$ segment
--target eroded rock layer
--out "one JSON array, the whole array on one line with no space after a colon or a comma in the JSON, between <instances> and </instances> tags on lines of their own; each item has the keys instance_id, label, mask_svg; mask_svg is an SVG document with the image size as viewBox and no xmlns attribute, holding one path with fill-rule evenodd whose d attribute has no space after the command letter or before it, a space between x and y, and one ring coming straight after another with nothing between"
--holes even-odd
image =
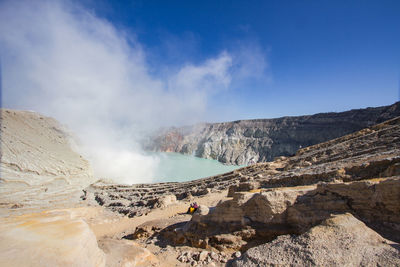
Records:
<instances>
[{"instance_id":1,"label":"eroded rock layer","mask_svg":"<svg viewBox=\"0 0 400 267\"><path fill-rule=\"evenodd\" d=\"M67 132L57 121L34 112L1 109L1 129L0 133L1 145L0 186L0 208L7 208L6 213L14 211L21 213L37 210L66 206L75 201L79 201L82 190L94 181L89 163L72 148L71 137Z\"/></svg>"},{"instance_id":2,"label":"eroded rock layer","mask_svg":"<svg viewBox=\"0 0 400 267\"><path fill-rule=\"evenodd\" d=\"M276 156L287 156L295 154L298 149L306 147L348 134L387 120L400 116L400 103L396 103L390 106L354 110L338 113L324 113L307 116L287 117L271 119L243 120L239 121L219 123L209 123L179 128L166 129L160 134L152 139L147 146L147 149L155 151L177 152L205 158L215 159L223 163L241 165L258 162L272 161Z\"/></svg>"}]
</instances>

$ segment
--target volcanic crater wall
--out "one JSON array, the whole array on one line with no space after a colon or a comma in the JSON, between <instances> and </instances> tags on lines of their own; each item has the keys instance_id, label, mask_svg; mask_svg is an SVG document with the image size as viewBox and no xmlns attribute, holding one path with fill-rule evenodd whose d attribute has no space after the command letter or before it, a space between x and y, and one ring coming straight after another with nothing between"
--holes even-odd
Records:
<instances>
[{"instance_id":1,"label":"volcanic crater wall","mask_svg":"<svg viewBox=\"0 0 400 267\"><path fill-rule=\"evenodd\" d=\"M239 165L270 161L279 156L287 156L295 154L298 149L330 140L362 129L395 117L400 116L400 101L392 105L374 108L359 109L336 113L323 113L312 115L271 119L241 120L232 122L216 123L206 123L178 128L165 129L151 139L146 145L146 149L152 151L175 152L193 155L198 157L214 159L223 163Z\"/></svg>"},{"instance_id":2,"label":"volcanic crater wall","mask_svg":"<svg viewBox=\"0 0 400 267\"><path fill-rule=\"evenodd\" d=\"M30 212L34 210L43 210L47 208L63 207L72 203L78 202L83 189L95 181L90 164L73 147L73 136L59 123L55 119L41 115L35 112L6 109L0 109L0 146L1 150L0 157L0 217L3 211L10 214L9 206L11 211L19 213Z\"/></svg>"}]
</instances>

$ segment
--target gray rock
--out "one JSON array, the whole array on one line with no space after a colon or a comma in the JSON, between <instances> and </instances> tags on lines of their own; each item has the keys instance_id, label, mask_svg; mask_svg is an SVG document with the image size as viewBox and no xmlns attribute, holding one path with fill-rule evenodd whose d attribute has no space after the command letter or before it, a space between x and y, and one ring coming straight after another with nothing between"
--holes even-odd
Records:
<instances>
[{"instance_id":1,"label":"gray rock","mask_svg":"<svg viewBox=\"0 0 400 267\"><path fill-rule=\"evenodd\" d=\"M208 251L202 251L199 255L199 256L198 260L201 261L205 261L207 259L208 255Z\"/></svg>"},{"instance_id":2,"label":"gray rock","mask_svg":"<svg viewBox=\"0 0 400 267\"><path fill-rule=\"evenodd\" d=\"M204 205L200 205L199 207L194 213L192 217L192 221L196 221L194 222L200 221L201 217L207 215L209 213L209 209L208 207Z\"/></svg>"},{"instance_id":3,"label":"gray rock","mask_svg":"<svg viewBox=\"0 0 400 267\"><path fill-rule=\"evenodd\" d=\"M395 247L399 245L386 240L350 214L342 214L325 220L321 225L314 227L305 233L299 236L292 236L288 235L280 236L273 241L250 249L246 251L241 259L237 259L233 262L233 266L237 267L268 266L400 266L400 254Z\"/></svg>"},{"instance_id":4,"label":"gray rock","mask_svg":"<svg viewBox=\"0 0 400 267\"><path fill-rule=\"evenodd\" d=\"M182 255L177 258L180 262L184 263L188 261L188 258L186 256Z\"/></svg>"},{"instance_id":5,"label":"gray rock","mask_svg":"<svg viewBox=\"0 0 400 267\"><path fill-rule=\"evenodd\" d=\"M182 254L187 257L189 259L193 258L192 257L192 253L189 251L187 251Z\"/></svg>"},{"instance_id":6,"label":"gray rock","mask_svg":"<svg viewBox=\"0 0 400 267\"><path fill-rule=\"evenodd\" d=\"M215 260L216 261L220 260L219 259L218 254L214 252L211 252L210 255L211 259Z\"/></svg>"}]
</instances>

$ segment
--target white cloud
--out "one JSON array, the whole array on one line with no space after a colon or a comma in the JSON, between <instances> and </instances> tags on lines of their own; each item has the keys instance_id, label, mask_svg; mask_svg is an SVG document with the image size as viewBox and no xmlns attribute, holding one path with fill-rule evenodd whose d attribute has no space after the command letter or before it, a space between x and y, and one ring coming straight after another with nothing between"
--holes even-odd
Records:
<instances>
[{"instance_id":1,"label":"white cloud","mask_svg":"<svg viewBox=\"0 0 400 267\"><path fill-rule=\"evenodd\" d=\"M189 65L182 68L172 80L172 85L169 86L181 90L191 89L193 88L198 91L209 91L214 89L216 85L218 85L226 87L230 84L231 78L229 73L229 69L232 65L232 59L230 55L224 52L217 58L206 61L203 65L199 66Z\"/></svg>"},{"instance_id":2,"label":"white cloud","mask_svg":"<svg viewBox=\"0 0 400 267\"><path fill-rule=\"evenodd\" d=\"M239 43L233 53L234 54L233 59L235 63L235 69L234 74L236 79L259 79L266 80L270 79L270 75L266 75L266 71L268 68L268 64L265 55L266 53L258 43L247 41L249 42L245 42Z\"/></svg>"},{"instance_id":3,"label":"white cloud","mask_svg":"<svg viewBox=\"0 0 400 267\"><path fill-rule=\"evenodd\" d=\"M0 4L0 43L3 77L3 105L23 109L35 110L54 117L72 129L80 138L83 152L91 161L97 176L111 178L124 182L149 182L153 177L153 171L157 164L157 158L148 156L141 152L137 140L139 133L162 126L178 124L190 124L205 118L208 100L215 92L229 88L232 80L232 69L234 57L227 52L223 52L214 58L210 58L197 65L189 64L179 68L177 72L166 77L154 77L149 74L145 52L135 38L114 27L111 23L67 1L5 1ZM249 64L256 64L253 57ZM244 66L248 63L240 62Z\"/></svg>"}]
</instances>

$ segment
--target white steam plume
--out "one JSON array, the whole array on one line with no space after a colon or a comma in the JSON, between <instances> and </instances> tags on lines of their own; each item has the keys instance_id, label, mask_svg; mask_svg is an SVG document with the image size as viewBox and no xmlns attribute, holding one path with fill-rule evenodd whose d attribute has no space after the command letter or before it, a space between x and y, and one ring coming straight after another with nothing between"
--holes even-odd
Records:
<instances>
[{"instance_id":1,"label":"white steam plume","mask_svg":"<svg viewBox=\"0 0 400 267\"><path fill-rule=\"evenodd\" d=\"M232 56L227 52L222 52L214 58L207 59L202 64L181 66L178 72L163 78L152 77L149 73L144 50L135 38L116 28L112 24L90 12L67 1L3 1L0 5L0 43L3 77L3 105L15 108L34 110L55 117L77 134L81 143L82 153L91 161L96 177L112 178L117 181L126 183L151 182L158 159L142 153L137 141L142 133L161 126L193 123L200 119L204 119L208 98L217 91L225 90L231 83Z\"/></svg>"}]
</instances>

